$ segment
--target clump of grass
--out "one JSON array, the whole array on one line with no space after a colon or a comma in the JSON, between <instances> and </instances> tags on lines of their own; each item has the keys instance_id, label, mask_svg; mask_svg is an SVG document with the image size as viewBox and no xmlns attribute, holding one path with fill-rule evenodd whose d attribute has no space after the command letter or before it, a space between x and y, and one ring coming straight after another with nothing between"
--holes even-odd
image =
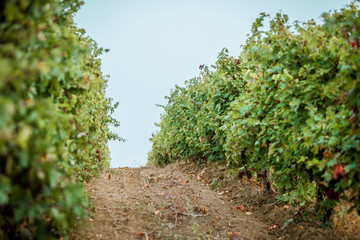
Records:
<instances>
[{"instance_id":1,"label":"clump of grass","mask_svg":"<svg viewBox=\"0 0 360 240\"><path fill-rule=\"evenodd\" d=\"M333 217L333 221L335 228L336 232L337 232L343 237L347 238L354 239L355 236L360 237L360 217L355 210L348 214L347 213L350 208L349 204L348 204L344 202L340 204L335 208L335 213Z\"/></svg>"}]
</instances>

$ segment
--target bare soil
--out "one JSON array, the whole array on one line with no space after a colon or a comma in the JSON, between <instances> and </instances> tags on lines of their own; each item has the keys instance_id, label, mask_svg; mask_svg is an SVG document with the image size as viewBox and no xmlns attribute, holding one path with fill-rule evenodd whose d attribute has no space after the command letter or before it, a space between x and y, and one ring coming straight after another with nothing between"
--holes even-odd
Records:
<instances>
[{"instance_id":1,"label":"bare soil","mask_svg":"<svg viewBox=\"0 0 360 240\"><path fill-rule=\"evenodd\" d=\"M260 184L253 179L238 179L216 165L204 165L200 167L191 163L180 163L170 165L164 168L151 167L129 168L114 168L103 172L98 178L91 181L86 187L92 200L93 207L90 211L90 217L85 226L77 226L70 239L190 239L281 239L340 239L341 237L332 230L321 228L320 224L303 222L286 221L293 218L296 211L290 206L280 203L275 199L275 195L264 192Z\"/></svg>"}]
</instances>

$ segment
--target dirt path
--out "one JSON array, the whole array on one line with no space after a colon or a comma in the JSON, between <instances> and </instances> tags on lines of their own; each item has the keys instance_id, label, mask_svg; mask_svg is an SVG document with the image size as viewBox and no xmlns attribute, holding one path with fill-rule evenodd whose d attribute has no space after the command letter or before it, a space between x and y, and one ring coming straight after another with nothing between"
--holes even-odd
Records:
<instances>
[{"instance_id":1,"label":"dirt path","mask_svg":"<svg viewBox=\"0 0 360 240\"><path fill-rule=\"evenodd\" d=\"M284 221L292 216L287 206L278 206L274 196L266 194L258 187L249 181L236 181L224 173L219 175L219 171L212 168L197 169L193 166L176 164L163 168L144 167L138 168L123 168L111 169L87 185L94 208L88 223L89 227L78 227L71 239L228 239L337 239L334 234L310 225L300 225L294 224L286 231L281 231ZM230 182L234 184L225 184ZM216 186L217 190L213 190Z\"/></svg>"}]
</instances>

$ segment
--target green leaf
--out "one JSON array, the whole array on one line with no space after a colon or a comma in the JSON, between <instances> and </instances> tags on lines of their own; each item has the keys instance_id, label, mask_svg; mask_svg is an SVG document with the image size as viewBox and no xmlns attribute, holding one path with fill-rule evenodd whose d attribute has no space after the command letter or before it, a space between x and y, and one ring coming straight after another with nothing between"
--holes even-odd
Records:
<instances>
[{"instance_id":1,"label":"green leaf","mask_svg":"<svg viewBox=\"0 0 360 240\"><path fill-rule=\"evenodd\" d=\"M351 163L345 166L344 170L346 170L344 171L348 173L352 170L357 169L357 165L354 161L353 163Z\"/></svg>"},{"instance_id":2,"label":"green leaf","mask_svg":"<svg viewBox=\"0 0 360 240\"><path fill-rule=\"evenodd\" d=\"M330 138L328 143L331 147L332 146L338 145L339 141L339 138L334 136L333 136L331 137Z\"/></svg>"},{"instance_id":3,"label":"green leaf","mask_svg":"<svg viewBox=\"0 0 360 240\"><path fill-rule=\"evenodd\" d=\"M294 222L294 219L292 218L288 219L287 219L281 229L283 232L287 226L291 223Z\"/></svg>"},{"instance_id":4,"label":"green leaf","mask_svg":"<svg viewBox=\"0 0 360 240\"><path fill-rule=\"evenodd\" d=\"M291 106L292 107L296 107L300 105L301 101L302 100L298 99L295 98L293 99L289 102L290 107Z\"/></svg>"},{"instance_id":5,"label":"green leaf","mask_svg":"<svg viewBox=\"0 0 360 240\"><path fill-rule=\"evenodd\" d=\"M65 192L65 196L66 206L70 207L73 206L74 206L80 202L81 202L82 196L82 192L79 186L77 185L71 185L66 188L64 194Z\"/></svg>"}]
</instances>

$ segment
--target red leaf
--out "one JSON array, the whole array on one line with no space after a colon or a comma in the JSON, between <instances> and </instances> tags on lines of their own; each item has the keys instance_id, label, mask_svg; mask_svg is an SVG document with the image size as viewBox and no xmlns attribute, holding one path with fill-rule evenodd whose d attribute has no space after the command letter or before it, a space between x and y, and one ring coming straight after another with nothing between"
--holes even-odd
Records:
<instances>
[{"instance_id":1,"label":"red leaf","mask_svg":"<svg viewBox=\"0 0 360 240\"><path fill-rule=\"evenodd\" d=\"M244 210L245 209L245 205L243 204L239 206L234 207L238 210Z\"/></svg>"},{"instance_id":2,"label":"red leaf","mask_svg":"<svg viewBox=\"0 0 360 240\"><path fill-rule=\"evenodd\" d=\"M99 149L96 150L98 151L96 151L98 155L97 157L99 162L101 161L101 154Z\"/></svg>"},{"instance_id":3,"label":"red leaf","mask_svg":"<svg viewBox=\"0 0 360 240\"><path fill-rule=\"evenodd\" d=\"M279 224L276 224L271 226L270 225L269 230L271 230L275 229L279 227Z\"/></svg>"},{"instance_id":4,"label":"red leaf","mask_svg":"<svg viewBox=\"0 0 360 240\"><path fill-rule=\"evenodd\" d=\"M333 179L335 179L335 180L339 177L344 177L344 166L342 165L340 165L336 163L336 165L335 163L332 169L333 175Z\"/></svg>"},{"instance_id":5,"label":"red leaf","mask_svg":"<svg viewBox=\"0 0 360 240\"><path fill-rule=\"evenodd\" d=\"M228 232L227 235L230 239L231 238L235 235L241 235L241 233L239 232Z\"/></svg>"},{"instance_id":6,"label":"red leaf","mask_svg":"<svg viewBox=\"0 0 360 240\"><path fill-rule=\"evenodd\" d=\"M326 194L328 199L331 200L336 199L334 200L339 200L340 198L339 194L332 188L328 190Z\"/></svg>"},{"instance_id":7,"label":"red leaf","mask_svg":"<svg viewBox=\"0 0 360 240\"><path fill-rule=\"evenodd\" d=\"M331 160L333 157L333 155L331 151L326 151L322 153L324 154L323 155L324 159L329 160Z\"/></svg>"},{"instance_id":8,"label":"red leaf","mask_svg":"<svg viewBox=\"0 0 360 240\"><path fill-rule=\"evenodd\" d=\"M355 39L351 42L351 46L354 47L358 46L357 45L357 43Z\"/></svg>"}]
</instances>

